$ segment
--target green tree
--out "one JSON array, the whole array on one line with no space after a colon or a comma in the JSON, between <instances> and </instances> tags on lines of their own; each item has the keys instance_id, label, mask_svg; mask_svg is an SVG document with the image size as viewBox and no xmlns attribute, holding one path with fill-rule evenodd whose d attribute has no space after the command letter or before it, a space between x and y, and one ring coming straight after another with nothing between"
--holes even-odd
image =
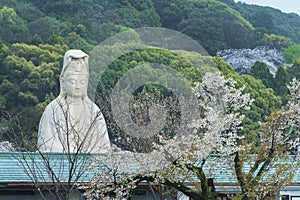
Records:
<instances>
[{"instance_id":1,"label":"green tree","mask_svg":"<svg viewBox=\"0 0 300 200\"><path fill-rule=\"evenodd\" d=\"M115 24L111 22L105 22L101 24L91 22L88 26L87 26L89 30L87 33L88 36L87 41L91 43L95 43L96 41L101 42L110 37L113 36L118 33L129 30L129 28L124 26Z\"/></svg>"},{"instance_id":2,"label":"green tree","mask_svg":"<svg viewBox=\"0 0 300 200\"><path fill-rule=\"evenodd\" d=\"M220 50L220 49L224 49L228 46L227 45L225 38L224 31L222 27L222 23L217 21L215 18L211 17L199 16L201 17L195 17L190 19L184 20L180 22L180 30L184 33L197 40L209 53L213 54Z\"/></svg>"},{"instance_id":3,"label":"green tree","mask_svg":"<svg viewBox=\"0 0 300 200\"><path fill-rule=\"evenodd\" d=\"M261 80L266 87L271 88L276 88L274 87L275 85L273 76L270 72L270 71L265 63L258 61L256 61L254 65L251 67L250 71L250 75L251 75L256 78Z\"/></svg>"},{"instance_id":4,"label":"green tree","mask_svg":"<svg viewBox=\"0 0 300 200\"><path fill-rule=\"evenodd\" d=\"M89 43L83 38L81 36L74 32L70 32L65 38L65 43L67 43L70 48L77 49L81 49L86 52L87 52L91 51L94 47L93 45Z\"/></svg>"},{"instance_id":5,"label":"green tree","mask_svg":"<svg viewBox=\"0 0 300 200\"><path fill-rule=\"evenodd\" d=\"M300 63L299 63L296 61L292 66L287 68L287 71L289 79L294 79L292 78L300 79L300 70L299 72L300 68Z\"/></svg>"},{"instance_id":6,"label":"green tree","mask_svg":"<svg viewBox=\"0 0 300 200\"><path fill-rule=\"evenodd\" d=\"M31 42L31 44L36 45L42 44L43 42L43 40L37 35L39 34L34 34L33 38Z\"/></svg>"},{"instance_id":7,"label":"green tree","mask_svg":"<svg viewBox=\"0 0 300 200\"><path fill-rule=\"evenodd\" d=\"M3 51L1 70L0 75L1 79L0 86L0 93L2 97L1 123L0 126L5 127L8 131L3 137L13 143L15 139L9 137L13 135L19 138L24 138L24 141L28 140L32 141L36 140L38 126L40 117L45 106L44 102L49 100L49 96L52 97L57 95L59 91L58 80L59 74L61 70L62 56L68 47L66 46L58 45L54 46L46 44L46 45L41 44L38 46L21 43L17 43L10 46L9 50ZM33 150L33 146L26 146L26 145L35 143L18 141L27 149ZM2 46L3 50L8 47Z\"/></svg>"},{"instance_id":8,"label":"green tree","mask_svg":"<svg viewBox=\"0 0 300 200\"><path fill-rule=\"evenodd\" d=\"M272 17L272 15L267 12L263 11L258 11L256 15L252 18L251 23L254 27L261 28L265 28L267 30L272 30L274 29L274 25Z\"/></svg>"},{"instance_id":9,"label":"green tree","mask_svg":"<svg viewBox=\"0 0 300 200\"><path fill-rule=\"evenodd\" d=\"M291 79L288 74L286 68L282 67L281 67L276 71L275 78L275 84L273 89L276 95L280 96L284 105L286 104L289 98L289 91L287 85L290 83Z\"/></svg>"},{"instance_id":10,"label":"green tree","mask_svg":"<svg viewBox=\"0 0 300 200\"><path fill-rule=\"evenodd\" d=\"M232 66L226 63L219 58L214 58L215 61L218 67L225 77L231 77L237 82L237 86L241 87L245 86L244 93L249 93L251 97L254 101L251 105L251 109L243 111L246 117L245 118L249 127L245 126L242 131L246 136L246 132L255 130L258 126L257 122L264 121L266 116L268 116L274 111L280 108L282 102L281 101L280 97L275 95L273 89L267 87L263 84L261 80L256 78L249 74L240 75L234 70Z\"/></svg>"},{"instance_id":11,"label":"green tree","mask_svg":"<svg viewBox=\"0 0 300 200\"><path fill-rule=\"evenodd\" d=\"M284 55L285 58L287 62L291 64L296 63L300 63L300 46L299 44L296 44L292 45L287 48L283 51Z\"/></svg>"},{"instance_id":12,"label":"green tree","mask_svg":"<svg viewBox=\"0 0 300 200\"><path fill-rule=\"evenodd\" d=\"M278 36L283 36L292 39L293 42L300 43L299 31L300 32L299 26L300 28L299 16L294 13L285 13L275 8L248 4L241 2L233 3L226 0L221 0L229 6L238 12L256 28L262 28L266 30L268 34L274 34Z\"/></svg>"},{"instance_id":13,"label":"green tree","mask_svg":"<svg viewBox=\"0 0 300 200\"><path fill-rule=\"evenodd\" d=\"M162 0L153 0L154 4L158 13L161 17L162 25L165 27L180 31L184 31L184 33L192 37L200 43L206 48L207 48L209 53L214 55L217 48L231 48L254 47L255 43L254 39L255 37L254 27L237 12L225 4L219 1L197 0L188 1L188 2L178 0L174 0L170 3Z\"/></svg>"},{"instance_id":14,"label":"green tree","mask_svg":"<svg viewBox=\"0 0 300 200\"><path fill-rule=\"evenodd\" d=\"M299 106L299 81L293 81L290 88L291 97L287 104L270 114L262 125L261 131L259 133L259 143L252 143L252 146L245 145L246 148L236 153L234 159L234 167L237 179L242 190L240 199L245 200L252 199L256 197L263 199L267 197L275 198L278 194L279 189L284 185L290 182L295 174L294 173L299 166L299 163L292 157L298 155L298 145L294 143L297 139L299 131L297 125L300 121L299 117L299 109L294 109ZM249 166L247 172L243 171L245 166ZM264 184L263 180L267 180ZM274 182L270 184L273 180Z\"/></svg>"},{"instance_id":15,"label":"green tree","mask_svg":"<svg viewBox=\"0 0 300 200\"><path fill-rule=\"evenodd\" d=\"M55 18L54 17L46 16L47 17L38 18L31 22L27 25L32 35L37 34L40 36L43 41L47 41L47 40L51 35L55 34L60 35L62 31L63 27L63 23Z\"/></svg>"},{"instance_id":16,"label":"green tree","mask_svg":"<svg viewBox=\"0 0 300 200\"><path fill-rule=\"evenodd\" d=\"M23 19L18 16L13 8L9 8L5 5L0 11L0 27L1 25L0 34L0 38L6 43L10 44L16 42L24 41L25 42L29 40L29 33L27 28Z\"/></svg>"},{"instance_id":17,"label":"green tree","mask_svg":"<svg viewBox=\"0 0 300 200\"><path fill-rule=\"evenodd\" d=\"M260 43L261 45L265 45L271 47L281 50L282 50L292 45L292 40L289 38L283 36L279 36L274 34L265 34Z\"/></svg>"},{"instance_id":18,"label":"green tree","mask_svg":"<svg viewBox=\"0 0 300 200\"><path fill-rule=\"evenodd\" d=\"M108 125L108 130L112 139L123 138L120 142L118 139L115 143L123 148L135 149L138 151L149 151L151 148L151 141L143 140L135 141L136 138L129 136L130 140L126 141L122 134L124 134L117 125L112 114L110 103L110 98L111 91L117 83L125 74L129 77L130 70L137 69L139 65L144 65L143 72L149 74L149 76L140 74L140 79L143 80L143 76L146 76L145 79L151 75L155 74L159 69L154 69L145 65L147 63L159 63L170 67L177 71L191 84L196 81L201 80L201 74L192 64L175 53L151 47L146 49L133 51L120 57L119 59L115 60L103 74L100 83L98 86L99 98L97 98L97 102L100 106ZM153 93L151 96L161 102L161 104L166 104L170 105L172 102L172 92L165 88L153 83L151 84L147 84L136 91L135 95L137 96L141 95L141 99L146 98L149 94ZM169 77L167 72L161 73L167 76L161 76L160 80L165 83L165 86L172 85L176 81L176 77L173 79ZM179 125L175 121L169 128L167 124L162 130L162 134L167 134L173 132L169 130L175 131L175 127ZM178 118L176 111L178 104L173 107L167 106L170 117L175 119ZM121 44L117 44L110 48L113 52L118 51L122 51L123 46ZM125 84L130 83L130 78L122 79L124 85ZM145 98L143 96L143 91L148 91ZM128 142L133 142L128 146ZM135 76L135 73L130 75Z\"/></svg>"},{"instance_id":19,"label":"green tree","mask_svg":"<svg viewBox=\"0 0 300 200\"><path fill-rule=\"evenodd\" d=\"M63 38L60 36L55 35L57 34L53 34L48 38L48 42L47 43L51 45L63 45L64 43Z\"/></svg>"}]
</instances>

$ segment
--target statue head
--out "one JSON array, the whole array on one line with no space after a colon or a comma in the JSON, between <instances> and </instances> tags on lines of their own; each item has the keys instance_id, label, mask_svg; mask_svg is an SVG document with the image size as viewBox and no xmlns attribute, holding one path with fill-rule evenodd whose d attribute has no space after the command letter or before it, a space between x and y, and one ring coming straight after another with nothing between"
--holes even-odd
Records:
<instances>
[{"instance_id":1,"label":"statue head","mask_svg":"<svg viewBox=\"0 0 300 200\"><path fill-rule=\"evenodd\" d=\"M63 68L60 77L60 88L61 90L60 95L65 98L68 96L75 98L83 98L87 96L88 77L88 55L83 52L84 51L78 50L68 50L65 55L64 58Z\"/></svg>"}]
</instances>

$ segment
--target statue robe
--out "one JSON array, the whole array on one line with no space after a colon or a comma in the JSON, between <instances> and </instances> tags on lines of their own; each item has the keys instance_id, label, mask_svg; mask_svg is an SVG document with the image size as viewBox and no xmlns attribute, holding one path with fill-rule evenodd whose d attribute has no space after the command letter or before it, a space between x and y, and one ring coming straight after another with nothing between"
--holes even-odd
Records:
<instances>
[{"instance_id":1,"label":"statue robe","mask_svg":"<svg viewBox=\"0 0 300 200\"><path fill-rule=\"evenodd\" d=\"M86 97L78 103L69 102L60 95L47 106L40 120L38 138L38 147L41 152L57 152L102 153L108 151L111 145L110 142L105 121L103 115L97 105L88 98Z\"/></svg>"}]
</instances>

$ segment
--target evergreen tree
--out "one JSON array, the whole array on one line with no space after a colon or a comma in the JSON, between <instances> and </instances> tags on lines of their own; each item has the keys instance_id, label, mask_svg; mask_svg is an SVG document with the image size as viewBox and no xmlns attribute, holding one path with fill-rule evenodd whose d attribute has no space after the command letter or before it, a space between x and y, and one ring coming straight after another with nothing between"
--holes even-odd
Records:
<instances>
[{"instance_id":1,"label":"evergreen tree","mask_svg":"<svg viewBox=\"0 0 300 200\"><path fill-rule=\"evenodd\" d=\"M257 61L252 67L250 70L250 75L251 75L256 78L261 80L266 87L271 88L275 88L274 79L272 74L271 74L269 69L265 63Z\"/></svg>"}]
</instances>

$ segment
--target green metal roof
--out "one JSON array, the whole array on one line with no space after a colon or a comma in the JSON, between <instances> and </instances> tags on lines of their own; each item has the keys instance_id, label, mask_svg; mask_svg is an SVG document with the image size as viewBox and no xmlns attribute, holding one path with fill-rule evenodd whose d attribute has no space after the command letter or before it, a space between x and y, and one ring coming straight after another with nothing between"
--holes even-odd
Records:
<instances>
[{"instance_id":1,"label":"green metal roof","mask_svg":"<svg viewBox=\"0 0 300 200\"><path fill-rule=\"evenodd\" d=\"M68 155L61 153L42 153L47 159L43 159L41 154L35 152L31 153L25 152L26 153L16 152L0 152L0 184L24 183L33 184L35 181L48 183L52 183L53 174L62 182L68 182L70 167L72 167L70 164ZM207 166L205 169L208 178L213 178L215 184L236 184L237 182L232 166L227 163L218 162L220 163L214 163L213 170L209 170ZM76 182L89 182L94 172L86 170L91 163L87 161L95 155L93 154L80 154L76 164L76 168L72 171L76 174L84 172ZM300 183L300 172L298 169L293 181L295 183ZM136 170L137 166L132 162L130 166L132 170ZM48 169L52 169L55 173L50 174ZM49 164L50 168L45 167ZM247 167L243 170L247 171ZM71 154L70 156L75 156ZM72 177L77 177L76 175Z\"/></svg>"},{"instance_id":2,"label":"green metal roof","mask_svg":"<svg viewBox=\"0 0 300 200\"><path fill-rule=\"evenodd\" d=\"M43 159L42 155L38 153L32 153L4 152L0 152L0 183L32 183L36 180L47 183L52 182L52 175L56 174L54 175L62 182L68 182L69 172L71 167L68 156L66 154L58 153L42 153L47 159ZM76 162L77 166L76 166L73 171L76 175L82 172L85 172L78 181L88 182L90 175L87 170L81 170L89 165L88 159L92 156L89 154L82 155L77 156L79 158ZM54 173L50 173L49 169L52 169Z\"/></svg>"}]
</instances>

